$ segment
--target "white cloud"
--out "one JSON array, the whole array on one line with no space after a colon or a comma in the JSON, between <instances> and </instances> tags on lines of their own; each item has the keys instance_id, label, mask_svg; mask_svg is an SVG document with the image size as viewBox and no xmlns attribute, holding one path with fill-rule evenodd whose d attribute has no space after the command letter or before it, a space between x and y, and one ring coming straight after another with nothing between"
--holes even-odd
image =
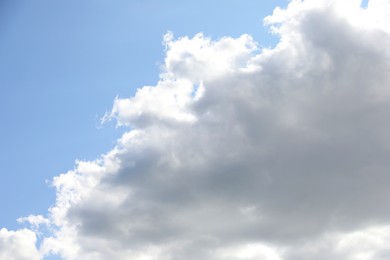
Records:
<instances>
[{"instance_id":1,"label":"white cloud","mask_svg":"<svg viewBox=\"0 0 390 260\"><path fill-rule=\"evenodd\" d=\"M390 152L390 123L388 113L390 109L390 26L389 21L390 1L372 0L362 9L360 1L312 0L300 1L294 0L285 10L278 9L264 21L282 38L274 49L261 50L249 35L236 38L225 37L214 41L200 34L192 38L184 37L175 40L170 33L163 38L166 49L165 65L158 85L140 88L133 98L116 98L110 117L131 129L123 135L114 149L95 161L78 162L75 169L55 178L54 185L57 190L57 202L50 210L48 220L54 235L45 239L40 249L42 254L57 253L66 259L160 259L169 260L188 259L217 260L240 259L367 259L388 259L390 210L385 203L390 194L389 158ZM29 217L31 223L48 221Z\"/></svg>"},{"instance_id":2,"label":"white cloud","mask_svg":"<svg viewBox=\"0 0 390 260\"><path fill-rule=\"evenodd\" d=\"M18 218L17 221L20 223L26 223L26 222L33 226L34 228L38 228L40 225L49 224L50 224L50 221L42 216L43 215L28 215L30 216Z\"/></svg>"},{"instance_id":3,"label":"white cloud","mask_svg":"<svg viewBox=\"0 0 390 260\"><path fill-rule=\"evenodd\" d=\"M16 231L9 231L3 227L0 231L0 259L15 260L36 260L41 259L38 251L35 245L37 239L35 233L27 229L23 229Z\"/></svg>"}]
</instances>

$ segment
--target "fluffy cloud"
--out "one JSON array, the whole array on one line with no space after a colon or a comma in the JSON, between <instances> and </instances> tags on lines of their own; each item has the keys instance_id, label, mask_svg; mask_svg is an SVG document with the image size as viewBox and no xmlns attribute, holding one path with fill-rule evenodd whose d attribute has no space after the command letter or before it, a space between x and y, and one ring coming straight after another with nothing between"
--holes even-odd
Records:
<instances>
[{"instance_id":1,"label":"fluffy cloud","mask_svg":"<svg viewBox=\"0 0 390 260\"><path fill-rule=\"evenodd\" d=\"M36 239L37 241L36 234L32 231L27 229L23 229L16 231L9 231L3 227L0 231L0 259L21 260L36 260L41 259L40 254L36 248Z\"/></svg>"},{"instance_id":2,"label":"fluffy cloud","mask_svg":"<svg viewBox=\"0 0 390 260\"><path fill-rule=\"evenodd\" d=\"M390 252L390 209L385 201L390 195L390 122L389 118L390 104L390 2L386 0L372 0L362 9L360 0L293 0L286 9L277 8L265 21L281 40L274 49L259 49L256 42L247 34L237 38L227 37L214 41L202 35L174 39L170 33L165 36L166 54L165 65L157 85L140 88L133 98L116 98L110 117L130 129L118 142L114 149L95 161L77 163L75 169L55 178L53 183L57 190L57 200L46 219L38 220L51 228L53 235L45 238L40 247L41 254L56 253L67 259L164 259L168 260L191 259L213 260L254 259L276 260L281 259L388 259Z\"/></svg>"}]
</instances>

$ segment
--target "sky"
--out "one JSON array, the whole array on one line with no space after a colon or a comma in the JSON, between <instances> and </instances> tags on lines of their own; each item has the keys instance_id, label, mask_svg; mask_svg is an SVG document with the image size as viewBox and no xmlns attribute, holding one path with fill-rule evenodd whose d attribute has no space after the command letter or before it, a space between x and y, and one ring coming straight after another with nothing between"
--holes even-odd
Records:
<instances>
[{"instance_id":1,"label":"sky","mask_svg":"<svg viewBox=\"0 0 390 260\"><path fill-rule=\"evenodd\" d=\"M235 260L390 259L390 212L387 202L390 190L389 161L390 58L390 2L386 0L361 0L223 1L116 1L43 1L3 1L0 6L0 85L4 93L0 102L4 121L1 128L2 160L1 178L0 259L91 259Z\"/></svg>"},{"instance_id":2,"label":"sky","mask_svg":"<svg viewBox=\"0 0 390 260\"><path fill-rule=\"evenodd\" d=\"M284 5L287 1L275 1L271 4L248 0L244 1L154 1L119 0L114 3L105 0L61 1L40 0L36 1L17 0L3 0L0 4L0 74L2 126L0 130L0 144L3 149L0 158L1 169L0 182L2 213L0 217L1 226L18 228L17 218L30 214L45 214L55 200L55 190L49 185L54 176L72 169L76 160L91 160L113 148L124 129L116 128L114 122L101 125L101 119L111 108L115 97L129 97L139 87L156 84L164 57L163 35L171 30L176 36L193 35L200 32L217 39L225 35L239 36L244 33L249 33L266 45L274 45L276 40L262 25L262 18L270 13L277 4Z\"/></svg>"}]
</instances>

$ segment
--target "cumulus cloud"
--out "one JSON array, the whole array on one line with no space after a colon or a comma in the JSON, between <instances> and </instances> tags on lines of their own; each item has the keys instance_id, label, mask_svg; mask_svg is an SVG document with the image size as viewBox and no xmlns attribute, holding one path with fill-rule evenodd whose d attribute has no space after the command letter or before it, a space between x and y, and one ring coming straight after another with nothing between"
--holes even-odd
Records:
<instances>
[{"instance_id":1,"label":"cumulus cloud","mask_svg":"<svg viewBox=\"0 0 390 260\"><path fill-rule=\"evenodd\" d=\"M243 259L288 260L305 259L389 259L390 209L385 201L390 195L390 122L388 112L390 108L390 2L386 0L370 0L364 9L359 0L292 0L286 9L278 8L264 21L281 40L274 49L261 49L249 35L233 38L210 39L201 34L175 39L170 32L163 38L166 49L165 64L157 85L141 87L132 98L116 98L112 111L108 116L129 129L120 139L114 149L95 161L79 161L74 169L55 178L53 183L57 190L56 204L50 209L47 218L30 216L24 220L49 226L53 235L44 238L40 250L41 255L58 254L65 259L159 259L170 260L189 259L218 260ZM34 234L23 229L20 233L34 243Z\"/></svg>"},{"instance_id":2,"label":"cumulus cloud","mask_svg":"<svg viewBox=\"0 0 390 260\"><path fill-rule=\"evenodd\" d=\"M0 229L0 259L21 260L36 260L41 259L39 251L36 248L36 239L37 241L36 234L32 231L27 229L23 229L16 231L10 231L4 228Z\"/></svg>"}]
</instances>

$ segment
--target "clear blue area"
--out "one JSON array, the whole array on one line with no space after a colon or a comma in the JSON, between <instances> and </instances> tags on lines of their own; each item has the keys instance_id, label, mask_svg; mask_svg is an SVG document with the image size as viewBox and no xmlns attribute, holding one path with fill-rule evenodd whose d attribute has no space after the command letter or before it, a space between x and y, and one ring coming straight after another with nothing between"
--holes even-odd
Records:
<instances>
[{"instance_id":1,"label":"clear blue area","mask_svg":"<svg viewBox=\"0 0 390 260\"><path fill-rule=\"evenodd\" d=\"M367 8L367 7L369 0L362 0L361 5L363 8Z\"/></svg>"},{"instance_id":2,"label":"clear blue area","mask_svg":"<svg viewBox=\"0 0 390 260\"><path fill-rule=\"evenodd\" d=\"M186 35L192 36L199 31L216 39L226 35L235 37L247 32L264 46L273 46L277 39L268 34L262 26L262 17L271 14L274 6L287 4L287 0L266 1L260 0L64 0L0 0L0 110L1 116L0 139L0 203L1 207L0 226L10 229L20 228L16 218L32 214L46 214L48 207L54 203L55 191L44 181L72 169L76 159L92 160L111 149L123 130L115 128L114 122L99 128L100 119L111 107L113 100L116 96L127 97L133 94L137 87L156 84L163 57L162 35L171 30L176 37Z\"/></svg>"}]
</instances>

